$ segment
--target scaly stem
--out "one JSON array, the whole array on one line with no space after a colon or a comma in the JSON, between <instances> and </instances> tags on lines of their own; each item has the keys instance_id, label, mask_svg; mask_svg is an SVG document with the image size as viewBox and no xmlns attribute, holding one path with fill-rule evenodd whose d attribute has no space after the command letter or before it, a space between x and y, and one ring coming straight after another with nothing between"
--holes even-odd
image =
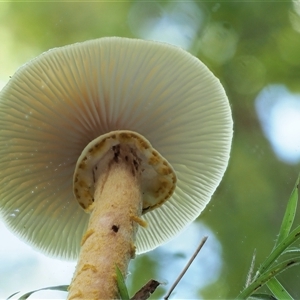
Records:
<instances>
[{"instance_id":1,"label":"scaly stem","mask_svg":"<svg viewBox=\"0 0 300 300\"><path fill-rule=\"evenodd\" d=\"M78 263L69 291L68 299L114 299L119 298L119 294L116 279L115 265L117 265L125 279L129 262L135 255L135 238L138 225L136 222L141 215L142 207L142 198L140 190L140 172L138 164L138 159L134 158L135 154L126 152L127 154L120 155L111 160L106 172L102 174L97 180L95 186L95 207L91 214L87 231L82 240L81 250Z\"/></svg>"}]
</instances>

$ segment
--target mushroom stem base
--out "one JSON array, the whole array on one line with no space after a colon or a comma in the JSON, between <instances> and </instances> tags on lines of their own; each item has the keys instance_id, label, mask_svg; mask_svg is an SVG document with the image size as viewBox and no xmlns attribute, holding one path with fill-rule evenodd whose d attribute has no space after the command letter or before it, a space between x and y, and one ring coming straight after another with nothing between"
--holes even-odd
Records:
<instances>
[{"instance_id":1,"label":"mushroom stem base","mask_svg":"<svg viewBox=\"0 0 300 300\"><path fill-rule=\"evenodd\" d=\"M137 167L135 159L129 160L127 155L126 160L119 156L118 158L111 161L106 172L99 177L95 185L95 205L91 215L87 231L82 240L81 250L78 263L69 291L68 299L114 299L119 298L119 293L116 278L116 264L125 278L129 262L135 255L135 238L138 225L135 220L141 216L142 208L142 197L140 189L140 172Z\"/></svg>"}]
</instances>

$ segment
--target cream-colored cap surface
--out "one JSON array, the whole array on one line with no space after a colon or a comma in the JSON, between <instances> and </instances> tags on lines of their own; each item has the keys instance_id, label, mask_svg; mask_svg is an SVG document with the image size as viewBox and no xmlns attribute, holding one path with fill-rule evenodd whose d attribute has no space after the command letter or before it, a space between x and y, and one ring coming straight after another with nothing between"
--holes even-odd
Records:
<instances>
[{"instance_id":1,"label":"cream-colored cap surface","mask_svg":"<svg viewBox=\"0 0 300 300\"><path fill-rule=\"evenodd\" d=\"M171 198L160 207L143 215L149 227L139 229L137 236L137 253L145 252L169 240L197 217L205 207L222 178L228 163L232 136L232 122L230 106L222 85L202 62L182 49L166 44L155 42L113 37L98 39L54 49L44 53L20 68L13 76L0 94L0 214L10 229L30 244L51 255L72 259L78 256L81 238L86 228L89 216L78 204L73 194L73 177L76 163L83 150L92 140L111 131L120 130L134 131L145 137L158 152L171 164L177 175L177 187Z\"/></svg>"}]
</instances>

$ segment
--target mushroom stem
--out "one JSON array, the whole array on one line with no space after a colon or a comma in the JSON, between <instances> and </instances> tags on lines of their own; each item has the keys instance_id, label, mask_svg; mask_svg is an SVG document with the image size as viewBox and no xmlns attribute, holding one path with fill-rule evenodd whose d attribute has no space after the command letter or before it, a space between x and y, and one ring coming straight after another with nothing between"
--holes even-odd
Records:
<instances>
[{"instance_id":1,"label":"mushroom stem","mask_svg":"<svg viewBox=\"0 0 300 300\"><path fill-rule=\"evenodd\" d=\"M116 264L125 278L129 262L135 255L135 239L142 210L142 198L140 186L140 168L138 160L132 150L129 154L122 155L122 151L110 161L106 171L101 174L95 183L94 208L91 214L87 230L82 240L81 250L78 263L69 291L68 299L114 299L119 298L119 293L116 278Z\"/></svg>"}]
</instances>

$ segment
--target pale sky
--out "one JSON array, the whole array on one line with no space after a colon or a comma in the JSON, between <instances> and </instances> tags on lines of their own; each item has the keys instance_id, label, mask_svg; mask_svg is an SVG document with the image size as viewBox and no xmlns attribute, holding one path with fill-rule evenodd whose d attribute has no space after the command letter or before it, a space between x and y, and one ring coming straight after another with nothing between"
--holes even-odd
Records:
<instances>
[{"instance_id":1,"label":"pale sky","mask_svg":"<svg viewBox=\"0 0 300 300\"><path fill-rule=\"evenodd\" d=\"M269 141L278 159L290 164L295 164L300 162L300 94L291 93L284 85L278 84L274 84L266 87L258 94L255 103L257 114L263 130L266 137Z\"/></svg>"}]
</instances>

